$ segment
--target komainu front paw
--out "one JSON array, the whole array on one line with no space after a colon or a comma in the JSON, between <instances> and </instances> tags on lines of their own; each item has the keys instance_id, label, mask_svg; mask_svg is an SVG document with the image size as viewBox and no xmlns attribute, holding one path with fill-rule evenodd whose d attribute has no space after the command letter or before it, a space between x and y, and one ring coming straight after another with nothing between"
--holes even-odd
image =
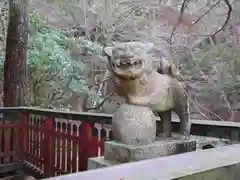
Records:
<instances>
[{"instance_id":1,"label":"komainu front paw","mask_svg":"<svg viewBox=\"0 0 240 180\"><path fill-rule=\"evenodd\" d=\"M170 133L159 133L157 136L162 139L172 138L172 136L173 138L172 133L168 132Z\"/></svg>"},{"instance_id":2,"label":"komainu front paw","mask_svg":"<svg viewBox=\"0 0 240 180\"><path fill-rule=\"evenodd\" d=\"M180 135L180 139L183 140L189 140L190 138L190 133L186 132L181 132Z\"/></svg>"}]
</instances>

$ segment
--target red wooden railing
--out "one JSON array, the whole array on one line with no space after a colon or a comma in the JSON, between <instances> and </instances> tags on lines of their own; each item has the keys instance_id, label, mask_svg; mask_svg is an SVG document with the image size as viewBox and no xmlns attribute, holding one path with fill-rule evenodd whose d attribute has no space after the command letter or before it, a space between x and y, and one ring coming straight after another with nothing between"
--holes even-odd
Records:
<instances>
[{"instance_id":1,"label":"red wooden railing","mask_svg":"<svg viewBox=\"0 0 240 180\"><path fill-rule=\"evenodd\" d=\"M5 159L0 162L6 163L18 160L22 162L26 162L40 171L44 172L44 177L49 177L71 173L87 170L87 162L89 157L93 157L103 155L104 141L99 137L92 135L92 132L95 127L100 127L103 125L87 122L75 121L71 121L63 119L47 118L46 119L42 116L31 115L24 112L22 115L23 124L0 124L0 141L5 143L0 143L2 151L0 154L0 158ZM14 130L14 138L12 139L12 130Z\"/></svg>"},{"instance_id":2,"label":"red wooden railing","mask_svg":"<svg viewBox=\"0 0 240 180\"><path fill-rule=\"evenodd\" d=\"M111 123L112 115L92 113L84 113L57 111L32 108L19 107L15 108L0 108L0 113L1 115L17 113L17 114L21 113L21 124L18 119L19 124L8 124L4 124L0 117L0 164L8 163L15 161L19 161L32 167L45 177L49 177L87 170L87 161L89 157L102 156L104 149L104 141L107 140L111 137ZM229 138L234 140L239 140L240 136L240 124L238 123L212 121L192 120L192 134L196 135ZM175 119L172 123L174 132L179 128L179 122Z\"/></svg>"},{"instance_id":3,"label":"red wooden railing","mask_svg":"<svg viewBox=\"0 0 240 180\"><path fill-rule=\"evenodd\" d=\"M103 154L104 141L92 135L92 131L95 125L91 123L81 123L78 121L74 121L68 122L65 120L55 120L55 118L49 118L45 119L41 117L38 118L34 117L29 117L25 114L23 114L24 124L27 133L24 133L23 141L28 143L23 146L28 148L24 150L25 160L44 172L45 176L49 177L53 176L60 175L87 170L87 163L88 157L92 157L99 156ZM99 148L101 150L98 152Z\"/></svg>"},{"instance_id":4,"label":"red wooden railing","mask_svg":"<svg viewBox=\"0 0 240 180\"><path fill-rule=\"evenodd\" d=\"M22 128L23 128L22 124L0 124L0 164L4 164L16 161L20 161L21 157L22 159L21 152L20 144L21 142L20 135L22 132Z\"/></svg>"}]
</instances>

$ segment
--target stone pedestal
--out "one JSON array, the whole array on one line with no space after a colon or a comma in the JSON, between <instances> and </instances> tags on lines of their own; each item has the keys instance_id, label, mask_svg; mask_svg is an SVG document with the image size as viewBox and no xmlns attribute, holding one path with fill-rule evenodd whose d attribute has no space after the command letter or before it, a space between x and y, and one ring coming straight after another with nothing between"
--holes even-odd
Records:
<instances>
[{"instance_id":1,"label":"stone pedestal","mask_svg":"<svg viewBox=\"0 0 240 180\"><path fill-rule=\"evenodd\" d=\"M101 157L89 158L88 163L88 169L93 169L105 167L119 164L124 163L143 160L172 155L177 154L194 151L196 150L196 140L191 139L187 140L183 140L180 136L175 135L171 138L164 139L162 138L157 138L156 141L151 144L145 145L128 145L120 143L115 141L111 141L105 142L104 154L105 155Z\"/></svg>"},{"instance_id":2,"label":"stone pedestal","mask_svg":"<svg viewBox=\"0 0 240 180\"><path fill-rule=\"evenodd\" d=\"M113 161L123 163L142 160L155 158L159 157L166 156L183 153L193 151L197 150L196 149L196 141L194 140L183 140L175 138L170 138L166 139L159 139L152 143L147 145L127 145L113 141L105 142L104 155L105 160Z\"/></svg>"}]
</instances>

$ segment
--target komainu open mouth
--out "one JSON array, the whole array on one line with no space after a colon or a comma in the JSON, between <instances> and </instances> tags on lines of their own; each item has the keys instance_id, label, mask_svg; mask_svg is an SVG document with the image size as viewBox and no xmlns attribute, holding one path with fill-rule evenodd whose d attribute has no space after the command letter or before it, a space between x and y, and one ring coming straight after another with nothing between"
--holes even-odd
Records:
<instances>
[{"instance_id":1,"label":"komainu open mouth","mask_svg":"<svg viewBox=\"0 0 240 180\"><path fill-rule=\"evenodd\" d=\"M124 59L122 59L118 61L115 63L113 63L113 67L115 68L122 69L137 68L139 68L143 67L143 61L141 60L136 60L132 61L134 60Z\"/></svg>"}]
</instances>

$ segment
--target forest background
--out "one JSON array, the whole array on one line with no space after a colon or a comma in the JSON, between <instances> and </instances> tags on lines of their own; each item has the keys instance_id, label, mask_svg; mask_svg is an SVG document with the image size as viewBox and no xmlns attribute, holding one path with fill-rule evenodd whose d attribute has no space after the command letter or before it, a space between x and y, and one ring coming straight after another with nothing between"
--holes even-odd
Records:
<instances>
[{"instance_id":1,"label":"forest background","mask_svg":"<svg viewBox=\"0 0 240 180\"><path fill-rule=\"evenodd\" d=\"M238 121L240 114L240 48L239 44L240 30L240 3L236 0L138 0L25 0L20 2L15 0L0 1L0 77L1 81L0 86L1 106L29 106L64 110L85 111L86 107L95 106L108 94L112 91L110 85L106 88L101 81L104 77L107 65L107 60L102 51L104 46L126 41L141 41L154 43L154 50L152 56L157 60L164 58L177 65L190 89L191 101L191 113L193 118L204 119L211 119L225 121ZM96 111L106 113L114 113L121 102L119 98L115 96L104 103L102 107Z\"/></svg>"}]
</instances>

